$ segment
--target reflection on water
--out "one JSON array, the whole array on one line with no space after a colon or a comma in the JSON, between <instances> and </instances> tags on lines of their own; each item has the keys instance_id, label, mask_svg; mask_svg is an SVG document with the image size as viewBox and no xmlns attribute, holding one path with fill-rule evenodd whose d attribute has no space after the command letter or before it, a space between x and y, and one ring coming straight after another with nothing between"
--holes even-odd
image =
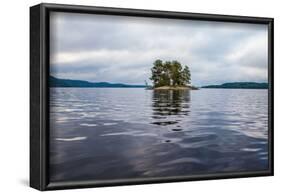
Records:
<instances>
[{"instance_id":1,"label":"reflection on water","mask_svg":"<svg viewBox=\"0 0 281 194\"><path fill-rule=\"evenodd\" d=\"M268 168L268 156L267 129L268 125L267 106L267 90L251 90L203 89L196 91L173 91L161 90L157 91L131 88L116 89L82 88L50 88L50 181L100 180L132 178L177 176L225 172L250 171L264 170Z\"/></svg>"},{"instance_id":2,"label":"reflection on water","mask_svg":"<svg viewBox=\"0 0 281 194\"><path fill-rule=\"evenodd\" d=\"M190 91L188 90L175 90L177 91L169 90L155 90L157 91L152 91L152 109L153 111L152 116L153 120L152 124L165 126L167 125L171 125L176 124L186 116L188 116L189 110L190 95Z\"/></svg>"}]
</instances>

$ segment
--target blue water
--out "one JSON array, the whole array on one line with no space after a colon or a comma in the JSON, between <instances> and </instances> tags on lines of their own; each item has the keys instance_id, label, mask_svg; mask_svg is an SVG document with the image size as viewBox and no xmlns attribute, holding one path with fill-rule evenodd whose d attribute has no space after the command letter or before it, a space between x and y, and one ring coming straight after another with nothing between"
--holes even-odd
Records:
<instances>
[{"instance_id":1,"label":"blue water","mask_svg":"<svg viewBox=\"0 0 281 194\"><path fill-rule=\"evenodd\" d=\"M231 172L257 171L268 169L268 97L267 90L227 89L204 89L188 91L160 91L146 90L142 88L50 88L50 181L100 180L107 180L133 178L162 177Z\"/></svg>"}]
</instances>

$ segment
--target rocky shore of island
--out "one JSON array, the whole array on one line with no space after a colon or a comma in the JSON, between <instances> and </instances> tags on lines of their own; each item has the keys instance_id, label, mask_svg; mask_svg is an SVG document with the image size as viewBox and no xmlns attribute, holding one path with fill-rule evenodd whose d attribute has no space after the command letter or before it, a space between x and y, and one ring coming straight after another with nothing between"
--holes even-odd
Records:
<instances>
[{"instance_id":1,"label":"rocky shore of island","mask_svg":"<svg viewBox=\"0 0 281 194\"><path fill-rule=\"evenodd\" d=\"M192 86L160 86L162 87L157 87L151 88L154 90L198 90L199 88Z\"/></svg>"}]
</instances>

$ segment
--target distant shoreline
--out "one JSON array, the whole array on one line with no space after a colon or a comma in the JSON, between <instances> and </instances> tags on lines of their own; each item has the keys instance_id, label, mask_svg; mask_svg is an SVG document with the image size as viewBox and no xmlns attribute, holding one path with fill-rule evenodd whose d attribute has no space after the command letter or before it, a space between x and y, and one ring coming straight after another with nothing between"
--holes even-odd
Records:
<instances>
[{"instance_id":1,"label":"distant shoreline","mask_svg":"<svg viewBox=\"0 0 281 194\"><path fill-rule=\"evenodd\" d=\"M211 85L203 86L200 88L217 89L268 89L268 83L264 83L250 82L232 82L230 83L226 83L219 85Z\"/></svg>"},{"instance_id":2,"label":"distant shoreline","mask_svg":"<svg viewBox=\"0 0 281 194\"><path fill-rule=\"evenodd\" d=\"M178 89L180 88L172 89L173 88L169 89L158 89L148 88L148 89L144 87L54 87L50 86L49 88L73 88L90 89L90 88L97 89L141 89L154 90L158 91L156 90L195 90L208 89L212 90L213 89L223 89L221 90L226 89L224 90L228 89L239 90L237 89L252 90L266 90L269 88L204 88L192 89L184 88Z\"/></svg>"},{"instance_id":3,"label":"distant shoreline","mask_svg":"<svg viewBox=\"0 0 281 194\"><path fill-rule=\"evenodd\" d=\"M226 89L231 89L236 90L240 89L249 90L266 90L269 88L202 88L202 87L199 89L212 89L210 90L215 89L223 89L221 90Z\"/></svg>"},{"instance_id":4,"label":"distant shoreline","mask_svg":"<svg viewBox=\"0 0 281 194\"><path fill-rule=\"evenodd\" d=\"M56 87L75 88L144 88L148 87L144 85L132 85L120 83L99 82L90 82L82 80L81 80L62 79L51 76L49 78L49 87Z\"/></svg>"},{"instance_id":5,"label":"distant shoreline","mask_svg":"<svg viewBox=\"0 0 281 194\"><path fill-rule=\"evenodd\" d=\"M91 88L96 89L139 89L137 88L142 89L146 89L146 87L87 87L71 86L49 86L49 88L79 88L83 89L83 88L87 89Z\"/></svg>"},{"instance_id":6,"label":"distant shoreline","mask_svg":"<svg viewBox=\"0 0 281 194\"><path fill-rule=\"evenodd\" d=\"M147 85L133 85L120 83L98 82L90 82L81 80L61 79L51 76L49 78L49 87L52 88L141 88L153 90L197 90L201 88L204 89L258 89L268 89L268 83L246 82L234 82L226 83L219 85L208 85L200 87L190 86L168 86L155 87Z\"/></svg>"}]
</instances>

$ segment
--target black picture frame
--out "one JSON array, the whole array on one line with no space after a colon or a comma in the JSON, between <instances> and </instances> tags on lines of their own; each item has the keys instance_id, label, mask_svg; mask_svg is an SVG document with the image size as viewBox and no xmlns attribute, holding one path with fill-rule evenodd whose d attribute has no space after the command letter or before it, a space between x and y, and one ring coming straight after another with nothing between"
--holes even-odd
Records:
<instances>
[{"instance_id":1,"label":"black picture frame","mask_svg":"<svg viewBox=\"0 0 281 194\"><path fill-rule=\"evenodd\" d=\"M252 17L205 14L176 12L132 9L71 5L47 4L43 3L30 8L30 186L36 189L41 190L68 189L77 188L109 186L138 184L157 183L163 183L183 181L208 180L215 179L238 178L246 177L273 176L274 159L273 158L273 144L274 100L274 66L273 68L274 52L273 38L274 32L274 22L273 18ZM155 178L127 180L105 181L84 181L74 182L52 183L48 181L48 172L49 122L49 93L48 89L49 73L49 17L51 11L63 12L115 15L147 17L196 20L205 21L215 21L245 23L264 24L268 25L268 79L269 87L268 91L269 103L268 109L269 117L268 123L269 159L269 167L267 171L248 172L226 173L184 176L169 178Z\"/></svg>"}]
</instances>

